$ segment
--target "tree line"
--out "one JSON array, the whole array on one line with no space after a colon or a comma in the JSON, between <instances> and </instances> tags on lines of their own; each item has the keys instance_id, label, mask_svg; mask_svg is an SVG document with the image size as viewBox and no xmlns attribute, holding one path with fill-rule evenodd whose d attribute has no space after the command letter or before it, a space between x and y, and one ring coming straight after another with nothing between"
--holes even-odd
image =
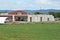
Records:
<instances>
[{"instance_id":1,"label":"tree line","mask_svg":"<svg viewBox=\"0 0 60 40\"><path fill-rule=\"evenodd\" d=\"M52 15L56 18L60 18L60 12L48 12L49 15ZM37 14L45 14L40 12L35 12L34 14L36 15Z\"/></svg>"},{"instance_id":2,"label":"tree line","mask_svg":"<svg viewBox=\"0 0 60 40\"><path fill-rule=\"evenodd\" d=\"M47 14L52 15L56 18L60 18L60 12L50 12Z\"/></svg>"}]
</instances>

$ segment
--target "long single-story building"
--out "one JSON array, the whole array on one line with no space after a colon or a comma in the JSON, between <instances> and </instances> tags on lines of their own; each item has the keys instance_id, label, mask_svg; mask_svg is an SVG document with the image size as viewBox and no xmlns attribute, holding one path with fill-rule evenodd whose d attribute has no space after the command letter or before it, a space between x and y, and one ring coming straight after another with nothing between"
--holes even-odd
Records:
<instances>
[{"instance_id":1,"label":"long single-story building","mask_svg":"<svg viewBox=\"0 0 60 40\"><path fill-rule=\"evenodd\" d=\"M0 16L0 23L7 23L12 24L17 23L15 24L23 23L36 22L46 22L51 21L55 21L54 16L52 15L41 14L37 15L39 14L35 15L36 14L31 15L26 12L18 10L17 11L13 11L8 13L1 13Z\"/></svg>"}]
</instances>

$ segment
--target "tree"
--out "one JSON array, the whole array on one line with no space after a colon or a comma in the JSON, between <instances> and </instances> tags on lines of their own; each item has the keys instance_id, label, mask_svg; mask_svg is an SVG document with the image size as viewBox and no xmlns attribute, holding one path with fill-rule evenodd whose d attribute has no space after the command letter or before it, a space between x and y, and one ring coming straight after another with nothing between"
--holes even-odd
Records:
<instances>
[{"instance_id":1,"label":"tree","mask_svg":"<svg viewBox=\"0 0 60 40\"><path fill-rule=\"evenodd\" d=\"M57 17L56 15L56 17L60 18L60 12L56 12Z\"/></svg>"},{"instance_id":2,"label":"tree","mask_svg":"<svg viewBox=\"0 0 60 40\"><path fill-rule=\"evenodd\" d=\"M37 12L33 13L36 14L41 14L43 13Z\"/></svg>"},{"instance_id":3,"label":"tree","mask_svg":"<svg viewBox=\"0 0 60 40\"><path fill-rule=\"evenodd\" d=\"M56 18L60 18L60 12L50 12L47 14L52 15Z\"/></svg>"},{"instance_id":4,"label":"tree","mask_svg":"<svg viewBox=\"0 0 60 40\"><path fill-rule=\"evenodd\" d=\"M56 17L55 12L48 12L49 15L54 15L52 16Z\"/></svg>"}]
</instances>

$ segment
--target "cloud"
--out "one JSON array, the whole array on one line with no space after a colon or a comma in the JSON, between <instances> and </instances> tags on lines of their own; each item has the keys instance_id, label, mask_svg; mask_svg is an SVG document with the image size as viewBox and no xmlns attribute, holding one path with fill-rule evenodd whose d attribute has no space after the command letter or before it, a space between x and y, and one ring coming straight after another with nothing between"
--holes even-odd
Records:
<instances>
[{"instance_id":1,"label":"cloud","mask_svg":"<svg viewBox=\"0 0 60 40\"><path fill-rule=\"evenodd\" d=\"M41 8L46 9L46 8L49 9L47 8L51 9L49 8L54 9L52 8L57 9L59 8L60 10L60 1L56 0L52 1L53 0L35 0L35 4L40 5Z\"/></svg>"},{"instance_id":2,"label":"cloud","mask_svg":"<svg viewBox=\"0 0 60 40\"><path fill-rule=\"evenodd\" d=\"M23 10L27 9L26 10L28 9L29 10L32 9L30 10L35 9L41 9L39 8L46 9L51 9L49 8L53 9L52 8L56 9L60 9L60 1L56 0L0 0L0 9L15 9L13 10L17 9L20 10L18 9Z\"/></svg>"},{"instance_id":3,"label":"cloud","mask_svg":"<svg viewBox=\"0 0 60 40\"><path fill-rule=\"evenodd\" d=\"M60 4L60 1L56 1L48 0L35 0L35 3L40 4L48 5L46 4L51 5L49 4L53 5L56 4L56 5Z\"/></svg>"},{"instance_id":4,"label":"cloud","mask_svg":"<svg viewBox=\"0 0 60 40\"><path fill-rule=\"evenodd\" d=\"M48 0L35 0L35 3L45 5L49 5L53 3L52 1Z\"/></svg>"}]
</instances>

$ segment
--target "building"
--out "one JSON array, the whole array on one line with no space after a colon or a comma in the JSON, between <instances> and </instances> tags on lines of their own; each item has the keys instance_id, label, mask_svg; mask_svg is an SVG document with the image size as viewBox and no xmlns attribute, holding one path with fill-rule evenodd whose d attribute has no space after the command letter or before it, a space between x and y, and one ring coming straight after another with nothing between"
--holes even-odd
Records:
<instances>
[{"instance_id":1,"label":"building","mask_svg":"<svg viewBox=\"0 0 60 40\"><path fill-rule=\"evenodd\" d=\"M31 15L26 12L18 10L17 11L13 11L8 13L1 13L0 16L0 23L4 23L13 24L25 23L34 22L45 22L46 20L46 22L50 21L54 21L54 16L50 15L43 14L35 15Z\"/></svg>"}]
</instances>

